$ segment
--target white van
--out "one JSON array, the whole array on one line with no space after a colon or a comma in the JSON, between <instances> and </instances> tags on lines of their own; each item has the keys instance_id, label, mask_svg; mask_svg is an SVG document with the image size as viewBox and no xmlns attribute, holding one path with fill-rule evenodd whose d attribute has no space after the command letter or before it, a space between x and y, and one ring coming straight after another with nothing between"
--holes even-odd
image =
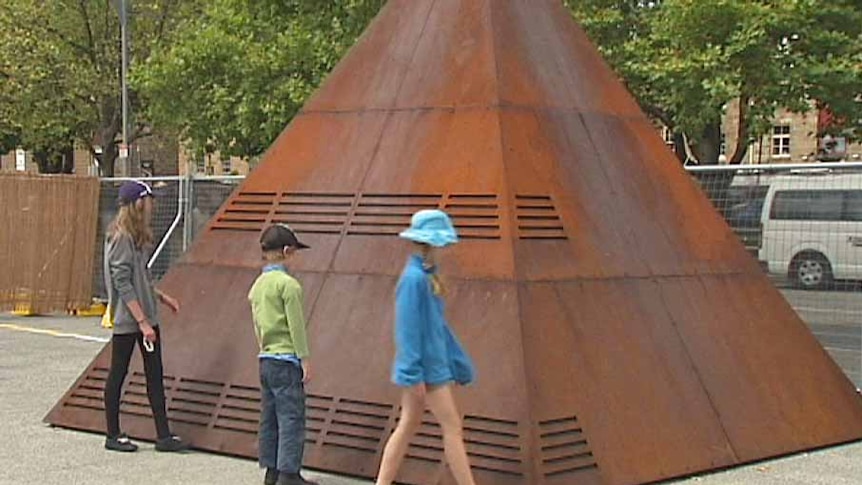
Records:
<instances>
[{"instance_id":1,"label":"white van","mask_svg":"<svg viewBox=\"0 0 862 485\"><path fill-rule=\"evenodd\" d=\"M797 286L808 289L821 289L829 286L834 279L862 280L862 174L840 174L824 173L814 174L777 176L770 180L769 189L764 200L761 216L762 231L758 259L767 266L770 273L786 274Z\"/></svg>"}]
</instances>

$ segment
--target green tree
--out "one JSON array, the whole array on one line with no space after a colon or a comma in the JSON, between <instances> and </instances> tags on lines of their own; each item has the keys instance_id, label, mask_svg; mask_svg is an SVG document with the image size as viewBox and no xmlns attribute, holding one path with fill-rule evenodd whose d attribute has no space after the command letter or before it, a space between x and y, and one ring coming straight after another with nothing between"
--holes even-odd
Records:
<instances>
[{"instance_id":1,"label":"green tree","mask_svg":"<svg viewBox=\"0 0 862 485\"><path fill-rule=\"evenodd\" d=\"M687 139L695 158L703 164L717 164L721 140L721 121L728 106L735 106L740 121L736 147L728 147L729 163L741 163L750 143L768 132L778 109L785 108L795 112L805 112L817 107L828 107L845 125L830 128L854 139L862 137L862 23L862 8L857 0L665 0L661 1L625 0L566 0L567 5L649 115L659 120L679 135L676 140Z\"/></svg>"},{"instance_id":2,"label":"green tree","mask_svg":"<svg viewBox=\"0 0 862 485\"><path fill-rule=\"evenodd\" d=\"M176 131L195 153L219 151L223 155L239 156L250 159L262 153L273 141L365 28L386 0L375 0L213 0L208 2L200 16L186 19L179 27L176 40L163 48L136 69L134 79L136 89L146 101L148 120L155 125Z\"/></svg>"},{"instance_id":3,"label":"green tree","mask_svg":"<svg viewBox=\"0 0 862 485\"><path fill-rule=\"evenodd\" d=\"M110 0L0 0L0 102L0 130L15 134L17 143L33 151L42 171L70 171L71 149L76 142L88 147L100 162L104 175L112 175L122 132L121 99L121 46L118 13ZM131 65L143 62L158 45L171 42L171 32L180 19L192 15L202 1L154 0L131 0ZM148 135L151 129L139 119L130 130L132 141ZM132 93L130 105L133 114L143 109L140 98Z\"/></svg>"}]
</instances>

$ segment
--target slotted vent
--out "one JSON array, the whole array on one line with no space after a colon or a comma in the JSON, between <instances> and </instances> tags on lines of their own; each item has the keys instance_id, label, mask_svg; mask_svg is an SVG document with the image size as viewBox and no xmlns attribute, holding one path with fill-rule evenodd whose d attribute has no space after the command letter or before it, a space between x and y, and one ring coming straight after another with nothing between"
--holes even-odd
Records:
<instances>
[{"instance_id":1,"label":"slotted vent","mask_svg":"<svg viewBox=\"0 0 862 485\"><path fill-rule=\"evenodd\" d=\"M183 378L176 382L169 397L167 407L169 420L206 427L216 413L217 407L222 398L222 391L225 385L221 383L193 379Z\"/></svg>"},{"instance_id":2,"label":"slotted vent","mask_svg":"<svg viewBox=\"0 0 862 485\"><path fill-rule=\"evenodd\" d=\"M258 388L238 385L229 385L216 415L213 428L227 430L254 435L258 434L260 407L260 392Z\"/></svg>"},{"instance_id":3,"label":"slotted vent","mask_svg":"<svg viewBox=\"0 0 862 485\"><path fill-rule=\"evenodd\" d=\"M576 416L539 422L540 442L543 472L546 477L558 476L566 474L573 474L592 469L597 468L597 463L590 448L589 443Z\"/></svg>"},{"instance_id":4,"label":"slotted vent","mask_svg":"<svg viewBox=\"0 0 862 485\"><path fill-rule=\"evenodd\" d=\"M452 218L460 238L467 239L500 239L500 224L499 205L497 196L493 194L450 194L447 198L444 209Z\"/></svg>"},{"instance_id":5,"label":"slotted vent","mask_svg":"<svg viewBox=\"0 0 862 485\"><path fill-rule=\"evenodd\" d=\"M223 230L256 232L262 230L268 220L276 198L276 192L262 192L242 191L229 201L228 206L212 225L212 230L219 231Z\"/></svg>"},{"instance_id":6,"label":"slotted vent","mask_svg":"<svg viewBox=\"0 0 862 485\"><path fill-rule=\"evenodd\" d=\"M564 240L568 239L560 216L552 198L546 195L516 195L516 214L518 234L519 239L546 240Z\"/></svg>"},{"instance_id":7,"label":"slotted vent","mask_svg":"<svg viewBox=\"0 0 862 485\"><path fill-rule=\"evenodd\" d=\"M463 421L463 436L472 468L512 476L523 476L521 449L519 445L519 436L516 422L500 420L484 417L466 415ZM425 462L439 464L445 459L442 438L442 431L432 414L426 411L420 427L408 448L406 457Z\"/></svg>"},{"instance_id":8,"label":"slotted vent","mask_svg":"<svg viewBox=\"0 0 862 485\"><path fill-rule=\"evenodd\" d=\"M146 381L145 374L139 371L132 372L125 384L123 394L120 403L120 413L125 414L150 418L152 414L146 390ZM167 398L176 378L169 375L164 375L163 380Z\"/></svg>"},{"instance_id":9,"label":"slotted vent","mask_svg":"<svg viewBox=\"0 0 862 485\"><path fill-rule=\"evenodd\" d=\"M384 434L389 417L393 409L392 405L341 398L334 401L334 411L330 422L326 429L322 443L324 447L333 446L367 453L373 456L383 446Z\"/></svg>"},{"instance_id":10,"label":"slotted vent","mask_svg":"<svg viewBox=\"0 0 862 485\"><path fill-rule=\"evenodd\" d=\"M412 214L417 211L425 209L435 209L439 208L443 195L435 194L362 194L360 197L351 219L347 234L352 235L396 236L409 225Z\"/></svg>"},{"instance_id":11,"label":"slotted vent","mask_svg":"<svg viewBox=\"0 0 862 485\"><path fill-rule=\"evenodd\" d=\"M430 412L426 411L423 416L421 424L416 433L413 439L408 446L406 457L412 459L437 464L441 463L444 458L444 451L442 439L442 432L440 427Z\"/></svg>"},{"instance_id":12,"label":"slotted vent","mask_svg":"<svg viewBox=\"0 0 862 485\"><path fill-rule=\"evenodd\" d=\"M467 415L463 421L464 438L472 468L515 476L523 476L521 452L517 422Z\"/></svg>"},{"instance_id":13,"label":"slotted vent","mask_svg":"<svg viewBox=\"0 0 862 485\"><path fill-rule=\"evenodd\" d=\"M70 393L70 395L64 403L64 406L88 409L100 411L104 411L104 391L109 369L100 367L93 367L86 375L82 382Z\"/></svg>"},{"instance_id":14,"label":"slotted vent","mask_svg":"<svg viewBox=\"0 0 862 485\"><path fill-rule=\"evenodd\" d=\"M276 208L272 219L272 223L286 223L298 233L333 234L341 234L347 219L355 198L353 194L335 193L309 193L291 192L283 195Z\"/></svg>"}]
</instances>

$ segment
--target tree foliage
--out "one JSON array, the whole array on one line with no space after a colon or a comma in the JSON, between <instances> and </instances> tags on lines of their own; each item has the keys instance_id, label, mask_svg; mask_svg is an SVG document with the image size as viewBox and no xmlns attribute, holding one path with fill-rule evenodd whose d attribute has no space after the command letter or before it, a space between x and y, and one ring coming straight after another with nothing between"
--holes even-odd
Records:
<instances>
[{"instance_id":1,"label":"tree foliage","mask_svg":"<svg viewBox=\"0 0 862 485\"><path fill-rule=\"evenodd\" d=\"M100 146L103 172L112 175L122 131L121 100L121 41L118 13L112 0L0 0L0 134L35 153L44 170L52 170L49 160L69 152L75 142L88 147L95 153ZM179 18L191 16L199 2L176 0L129 0L131 24L131 65L144 61L156 46L171 42L171 33ZM145 136L150 130L139 121L132 127L130 140ZM141 99L131 95L132 114L142 109Z\"/></svg>"},{"instance_id":2,"label":"tree foliage","mask_svg":"<svg viewBox=\"0 0 862 485\"><path fill-rule=\"evenodd\" d=\"M137 90L146 101L148 120L155 125L177 131L193 150L200 152L218 151L222 154L252 158L262 153L273 141L364 29L385 1L381 0L211 0L198 17L186 19L181 25L174 43L165 46L136 70L134 78Z\"/></svg>"},{"instance_id":3,"label":"tree foliage","mask_svg":"<svg viewBox=\"0 0 862 485\"><path fill-rule=\"evenodd\" d=\"M826 106L844 125L828 128L855 139L862 136L862 7L857 0L664 0L660 1L626 0L566 0L567 5L639 101L645 112L692 141L692 149L702 164L716 163L719 155L721 121L732 101L738 100L739 132L737 147L728 147L731 163L740 163L749 144L767 133L778 109L785 108L798 113Z\"/></svg>"}]
</instances>

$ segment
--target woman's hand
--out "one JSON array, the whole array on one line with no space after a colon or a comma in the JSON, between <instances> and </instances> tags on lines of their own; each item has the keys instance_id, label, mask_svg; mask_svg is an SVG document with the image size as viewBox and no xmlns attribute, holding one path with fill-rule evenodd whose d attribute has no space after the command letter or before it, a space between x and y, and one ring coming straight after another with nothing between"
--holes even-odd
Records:
<instances>
[{"instance_id":1,"label":"woman's hand","mask_svg":"<svg viewBox=\"0 0 862 485\"><path fill-rule=\"evenodd\" d=\"M155 343L157 339L157 336L153 328L146 319L139 323L139 328L143 335L144 340L149 341L147 342Z\"/></svg>"},{"instance_id":2,"label":"woman's hand","mask_svg":"<svg viewBox=\"0 0 862 485\"><path fill-rule=\"evenodd\" d=\"M171 309L174 314L178 313L180 309L180 305L178 301L172 297L160 291L156 291L161 302L167 306Z\"/></svg>"}]
</instances>

